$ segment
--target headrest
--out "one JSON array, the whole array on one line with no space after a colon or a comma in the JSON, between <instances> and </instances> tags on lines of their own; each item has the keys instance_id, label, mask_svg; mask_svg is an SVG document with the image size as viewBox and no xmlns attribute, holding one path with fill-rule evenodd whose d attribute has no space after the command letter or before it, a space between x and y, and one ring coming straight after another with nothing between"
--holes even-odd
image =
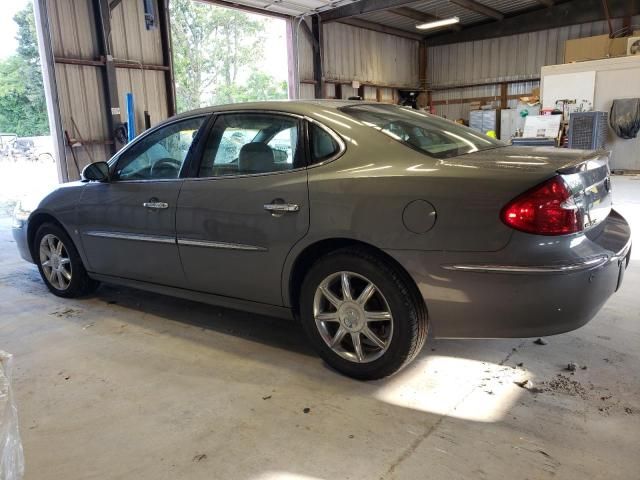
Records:
<instances>
[{"instance_id":1,"label":"headrest","mask_svg":"<svg viewBox=\"0 0 640 480\"><path fill-rule=\"evenodd\" d=\"M260 142L253 142L244 145L239 152L238 163L238 170L241 172L257 172L255 173L274 171L274 154L272 149L264 143Z\"/></svg>"}]
</instances>

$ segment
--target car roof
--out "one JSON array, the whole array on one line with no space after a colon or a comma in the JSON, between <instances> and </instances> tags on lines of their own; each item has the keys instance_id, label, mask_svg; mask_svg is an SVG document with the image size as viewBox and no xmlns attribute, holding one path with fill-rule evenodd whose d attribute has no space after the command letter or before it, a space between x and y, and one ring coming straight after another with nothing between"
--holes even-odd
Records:
<instances>
[{"instance_id":1,"label":"car roof","mask_svg":"<svg viewBox=\"0 0 640 480\"><path fill-rule=\"evenodd\" d=\"M250 102L219 105L206 107L181 113L171 118L173 120L185 117L189 117L200 114L208 114L227 111L250 110L280 111L300 114L311 113L316 110L324 108L336 109L348 106L366 103L360 100L344 100L310 99L308 100L281 100ZM365 102L368 103L376 103L374 102Z\"/></svg>"}]
</instances>

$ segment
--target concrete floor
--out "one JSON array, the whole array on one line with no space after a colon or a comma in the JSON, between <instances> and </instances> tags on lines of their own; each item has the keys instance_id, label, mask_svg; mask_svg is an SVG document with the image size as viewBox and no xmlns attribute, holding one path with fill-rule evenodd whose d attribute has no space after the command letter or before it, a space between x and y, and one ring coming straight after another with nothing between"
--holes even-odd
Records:
<instances>
[{"instance_id":1,"label":"concrete floor","mask_svg":"<svg viewBox=\"0 0 640 480\"><path fill-rule=\"evenodd\" d=\"M638 478L640 467L640 256L636 252L622 288L591 323L576 332L548 338L549 344L541 347L528 339L477 341L430 341L418 359L398 376L367 384L346 379L327 368L310 350L298 325L117 287L103 286L94 298L66 301L48 294L34 267L19 260L4 218L0 227L0 348L15 354L14 386L25 453L27 479L310 479L455 479ZM618 207L640 231L640 177L618 177L613 180ZM544 391L532 394L513 383L528 379ZM571 361L587 367L572 374L562 369Z\"/></svg>"}]
</instances>

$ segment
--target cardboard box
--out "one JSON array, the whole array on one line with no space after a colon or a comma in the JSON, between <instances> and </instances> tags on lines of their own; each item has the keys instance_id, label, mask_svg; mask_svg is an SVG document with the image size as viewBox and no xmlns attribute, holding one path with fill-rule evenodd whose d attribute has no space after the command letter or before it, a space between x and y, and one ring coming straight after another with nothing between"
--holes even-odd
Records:
<instances>
[{"instance_id":1,"label":"cardboard box","mask_svg":"<svg viewBox=\"0 0 640 480\"><path fill-rule=\"evenodd\" d=\"M470 110L479 110L484 103L485 102L479 101L473 101L475 102L470 102L469 105Z\"/></svg>"},{"instance_id":2,"label":"cardboard box","mask_svg":"<svg viewBox=\"0 0 640 480\"><path fill-rule=\"evenodd\" d=\"M565 63L601 59L626 55L627 41L627 37L611 38L607 34L565 41L565 55L564 59ZM634 30L633 35L640 35L640 32Z\"/></svg>"}]
</instances>

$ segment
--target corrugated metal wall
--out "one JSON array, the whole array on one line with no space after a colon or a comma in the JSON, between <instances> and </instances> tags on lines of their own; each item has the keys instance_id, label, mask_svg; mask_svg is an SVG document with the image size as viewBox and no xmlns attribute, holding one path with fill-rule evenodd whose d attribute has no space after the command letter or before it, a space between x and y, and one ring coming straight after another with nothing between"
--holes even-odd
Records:
<instances>
[{"instance_id":1,"label":"corrugated metal wall","mask_svg":"<svg viewBox=\"0 0 640 480\"><path fill-rule=\"evenodd\" d=\"M87 144L74 149L78 162L77 168L69 149L65 147L66 175L70 180L79 178L79 170L92 161L105 160L110 157L110 146L105 143L110 137L103 79L103 66L76 65L54 62L55 81L62 127L72 139L82 140ZM53 53L54 58L98 60L99 52L94 21L93 3L89 0L57 0L45 2ZM145 30L143 4L139 1L124 0L112 10L112 42L115 61L137 65L141 63L159 65L163 64L162 45L159 29ZM122 115L122 121L126 121L124 96L126 92L133 92L135 97L137 132L141 131L144 125L144 109L150 112L152 125L166 119L168 114L165 75L164 71L121 68L116 69L118 94Z\"/></svg>"},{"instance_id":2,"label":"corrugated metal wall","mask_svg":"<svg viewBox=\"0 0 640 480\"><path fill-rule=\"evenodd\" d=\"M500 87L493 82L501 82L533 79L520 83L509 84L507 95L525 95L539 85L540 70L544 66L564 63L565 40L609 33L606 21L596 22L492 39L439 46L428 48L428 83L431 88L438 88L470 84L487 83L488 85L434 91L431 98L435 101L460 101L465 98L486 97L494 97L496 107L500 104ZM463 118L468 119L469 103L455 103L435 106L436 113L451 119ZM622 29L622 19L614 19L613 24L614 30ZM640 15L632 19L632 25L640 25ZM509 107L514 107L517 103L517 99L509 99Z\"/></svg>"},{"instance_id":3,"label":"corrugated metal wall","mask_svg":"<svg viewBox=\"0 0 640 480\"><path fill-rule=\"evenodd\" d=\"M418 60L419 42L412 40L339 23L334 22L323 25L323 70L325 81L325 97L335 97L334 83L342 83L342 98L358 94L351 86L354 80L365 84L365 98L375 100L377 92L375 87L389 87L380 89L382 101L393 101L393 89L398 87L415 88L419 85ZM301 81L313 79L313 49L309 38L298 29L297 39L298 53L298 77ZM299 98L314 98L313 84L300 82Z\"/></svg>"},{"instance_id":4,"label":"corrugated metal wall","mask_svg":"<svg viewBox=\"0 0 640 480\"><path fill-rule=\"evenodd\" d=\"M473 83L486 83L539 78L541 66L564 63L564 49L566 40L608 33L608 27L605 21L596 22L472 42L452 44L428 48L428 84L433 87L451 86ZM613 20L614 30L622 28L622 19ZM640 17L634 17L632 24L640 24Z\"/></svg>"},{"instance_id":5,"label":"corrugated metal wall","mask_svg":"<svg viewBox=\"0 0 640 480\"><path fill-rule=\"evenodd\" d=\"M323 61L323 69L326 80L342 81L349 84L354 80L380 86L387 85L407 87L416 87L419 81L418 76L418 49L420 44L416 41L334 22L324 25L323 30L324 56Z\"/></svg>"}]
</instances>

